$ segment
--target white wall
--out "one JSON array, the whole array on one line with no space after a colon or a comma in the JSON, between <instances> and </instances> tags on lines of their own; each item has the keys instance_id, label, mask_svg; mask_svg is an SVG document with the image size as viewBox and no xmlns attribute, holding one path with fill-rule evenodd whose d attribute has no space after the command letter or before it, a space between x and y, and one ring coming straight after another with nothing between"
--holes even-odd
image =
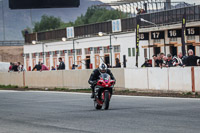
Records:
<instances>
[{"instance_id":1,"label":"white wall","mask_svg":"<svg viewBox=\"0 0 200 133\"><path fill-rule=\"evenodd\" d=\"M121 47L120 57L120 61L123 62L123 55L126 55L127 59L127 66L128 68L132 68L135 67L135 63L136 57L128 57L128 48L135 48L135 33L129 33L125 34L119 34L114 36L118 38L117 39L112 36L112 44L113 46L118 45L122 46ZM102 37L96 37L80 39L75 42L75 49L82 49L92 47L105 47L110 45L110 37L108 36L104 36ZM71 41L64 42L60 41L61 42L56 42L46 43L44 49L45 52L52 51L65 50L69 50L73 49L73 42ZM24 48L24 53L35 53L42 52L42 44L38 44L36 45L25 45ZM140 67L144 62L144 51L141 47L143 45L147 45L148 41L140 41L140 48L139 65ZM115 64L114 61L114 55L112 55L113 59L113 64ZM93 61L94 63L94 57L91 57ZM114 50L113 48L112 50ZM82 52L84 52L83 50Z\"/></svg>"}]
</instances>

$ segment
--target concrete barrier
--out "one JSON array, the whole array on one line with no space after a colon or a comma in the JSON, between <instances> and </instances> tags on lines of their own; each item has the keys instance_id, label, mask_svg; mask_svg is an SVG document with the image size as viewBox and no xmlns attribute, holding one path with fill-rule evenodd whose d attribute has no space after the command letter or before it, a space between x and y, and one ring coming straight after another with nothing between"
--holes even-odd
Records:
<instances>
[{"instance_id":1,"label":"concrete barrier","mask_svg":"<svg viewBox=\"0 0 200 133\"><path fill-rule=\"evenodd\" d=\"M168 69L166 68L148 68L148 73L149 85L149 89L154 90L165 90L165 91L169 90L168 79Z\"/></svg>"},{"instance_id":2,"label":"concrete barrier","mask_svg":"<svg viewBox=\"0 0 200 133\"><path fill-rule=\"evenodd\" d=\"M148 75L147 71L148 69L141 68L139 69L125 69L125 88L130 89L147 89L149 88L148 83L148 78L147 73Z\"/></svg>"},{"instance_id":3,"label":"concrete barrier","mask_svg":"<svg viewBox=\"0 0 200 133\"><path fill-rule=\"evenodd\" d=\"M200 67L196 67L194 68L195 74L195 88L197 92L200 92Z\"/></svg>"},{"instance_id":4,"label":"concrete barrier","mask_svg":"<svg viewBox=\"0 0 200 133\"><path fill-rule=\"evenodd\" d=\"M25 75L25 85L29 87L36 87L34 88L41 87L47 87L52 88L59 87L63 87L63 74L62 72L64 71L46 71L38 72L40 71L36 71L32 72L26 72Z\"/></svg>"},{"instance_id":5,"label":"concrete barrier","mask_svg":"<svg viewBox=\"0 0 200 133\"><path fill-rule=\"evenodd\" d=\"M13 72L1 72L0 75L0 85L16 85L20 87L24 86L23 77L23 73Z\"/></svg>"},{"instance_id":6,"label":"concrete barrier","mask_svg":"<svg viewBox=\"0 0 200 133\"><path fill-rule=\"evenodd\" d=\"M169 90L176 91L190 91L192 90L192 86L191 71L191 67L180 68L180 67L178 68L171 68L167 69L169 70Z\"/></svg>"},{"instance_id":7,"label":"concrete barrier","mask_svg":"<svg viewBox=\"0 0 200 133\"><path fill-rule=\"evenodd\" d=\"M111 70L115 77L117 81L115 87L115 88L126 89L154 90L175 91L192 91L192 87L194 83L192 81L191 66L186 68L151 68L129 69L119 69L115 68ZM0 72L0 85L12 85L25 86L37 88L42 88L46 87L51 88L61 88L80 89L89 88L88 80L93 70L65 70L63 71L53 71L31 72L9 72L11 73L5 72ZM199 83L200 75L200 68L196 67L194 70L195 72L194 76L195 82L195 89L200 92L200 81Z\"/></svg>"}]
</instances>

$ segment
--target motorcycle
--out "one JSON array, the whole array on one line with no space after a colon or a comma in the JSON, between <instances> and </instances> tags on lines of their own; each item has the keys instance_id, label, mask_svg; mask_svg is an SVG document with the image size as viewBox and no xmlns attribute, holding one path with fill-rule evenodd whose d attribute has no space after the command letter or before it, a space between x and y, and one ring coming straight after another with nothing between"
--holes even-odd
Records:
<instances>
[{"instance_id":1,"label":"motorcycle","mask_svg":"<svg viewBox=\"0 0 200 133\"><path fill-rule=\"evenodd\" d=\"M112 94L112 90L114 86L115 82L114 80L111 80L110 75L106 73L102 73L100 76L100 81L99 79L95 87L94 103L94 106L97 110L102 109L102 105L105 110L107 110L109 108L109 104L111 99Z\"/></svg>"}]
</instances>

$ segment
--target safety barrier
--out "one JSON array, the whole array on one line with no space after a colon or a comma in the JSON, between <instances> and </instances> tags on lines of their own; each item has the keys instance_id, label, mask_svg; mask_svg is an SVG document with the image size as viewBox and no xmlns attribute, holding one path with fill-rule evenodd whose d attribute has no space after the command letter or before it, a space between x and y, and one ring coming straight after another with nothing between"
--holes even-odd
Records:
<instances>
[{"instance_id":1,"label":"safety barrier","mask_svg":"<svg viewBox=\"0 0 200 133\"><path fill-rule=\"evenodd\" d=\"M118 89L128 89L151 90L174 91L191 91L195 92L196 91L200 92L200 67L186 67L184 68L150 68L128 69L111 69L117 81L115 87ZM53 71L31 72L9 72L11 73L3 72L0 73L0 85L16 85L20 87L26 86L30 87L39 88L63 88L80 89L89 88L88 79L93 70L66 70L62 71Z\"/></svg>"}]
</instances>

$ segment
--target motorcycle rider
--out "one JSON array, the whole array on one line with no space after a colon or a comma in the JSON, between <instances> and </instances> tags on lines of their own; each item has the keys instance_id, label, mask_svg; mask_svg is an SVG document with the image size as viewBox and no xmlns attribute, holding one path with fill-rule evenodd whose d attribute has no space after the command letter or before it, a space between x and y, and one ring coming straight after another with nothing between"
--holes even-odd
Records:
<instances>
[{"instance_id":1,"label":"motorcycle rider","mask_svg":"<svg viewBox=\"0 0 200 133\"><path fill-rule=\"evenodd\" d=\"M98 68L94 70L90 76L89 80L88 81L88 82L91 86L92 90L92 92L91 98L94 98L94 89L96 85L98 80L101 79L98 77L102 74L100 73L106 73L110 75L111 80L115 80L116 81L111 71L111 70L108 69L106 64L105 63L101 63L103 64L100 64Z\"/></svg>"}]
</instances>

